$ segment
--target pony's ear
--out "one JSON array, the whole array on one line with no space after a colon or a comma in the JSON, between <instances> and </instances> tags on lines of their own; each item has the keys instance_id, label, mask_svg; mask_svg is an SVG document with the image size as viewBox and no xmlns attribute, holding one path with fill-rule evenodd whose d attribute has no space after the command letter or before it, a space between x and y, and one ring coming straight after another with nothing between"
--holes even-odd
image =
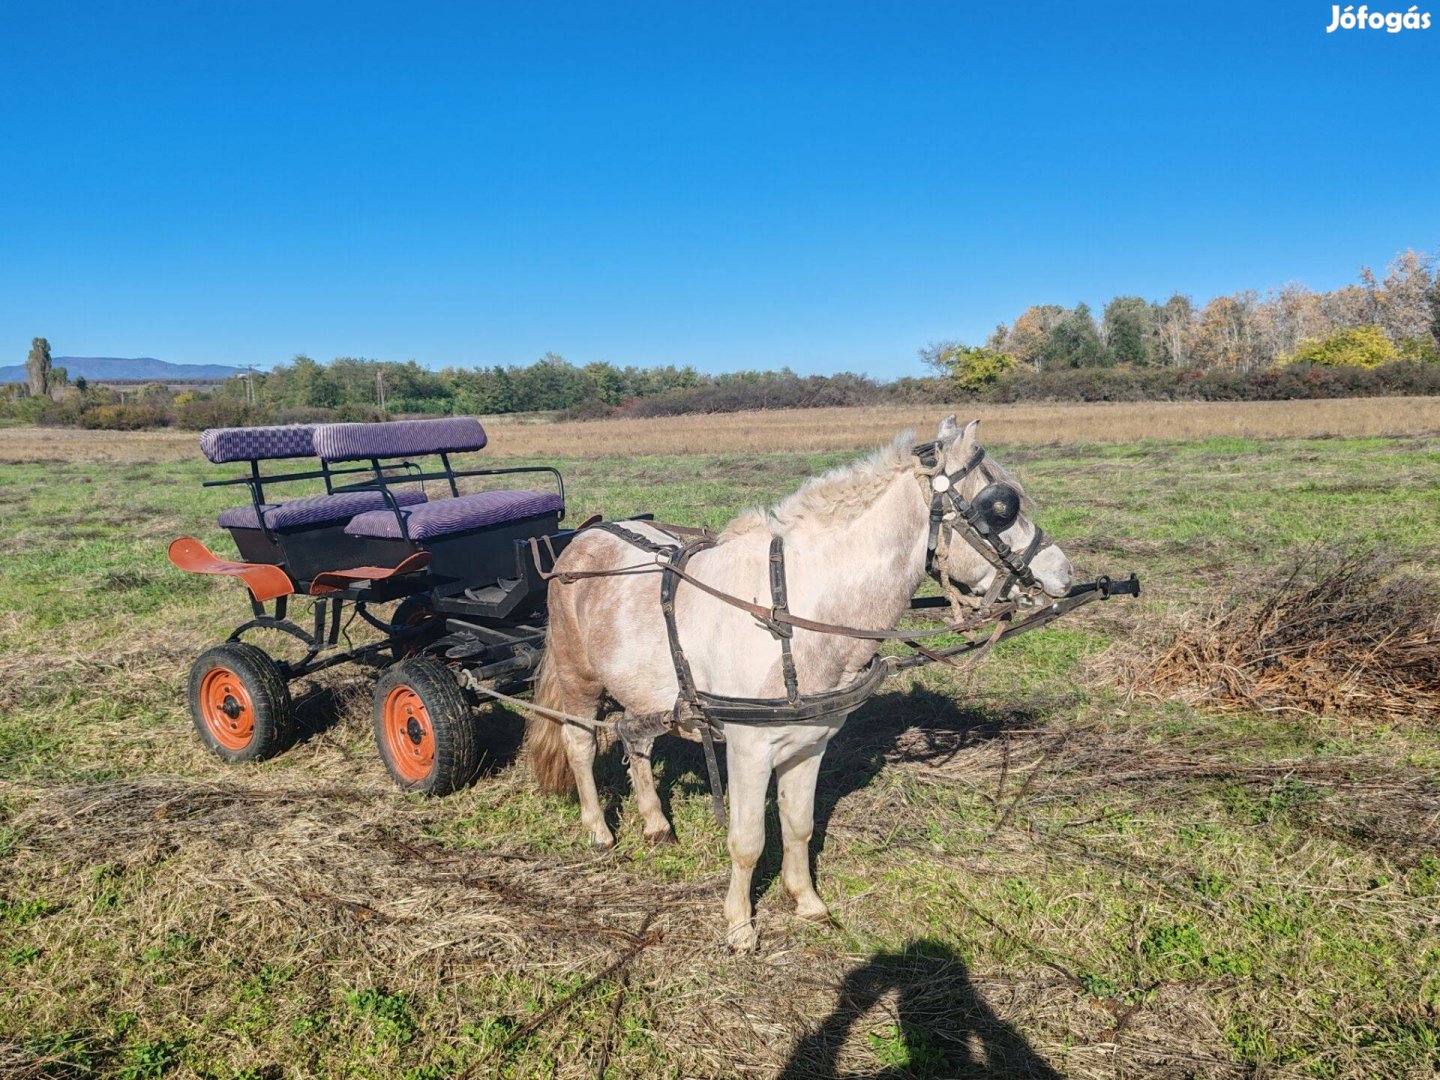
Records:
<instances>
[{"instance_id":1,"label":"pony's ear","mask_svg":"<svg viewBox=\"0 0 1440 1080\"><path fill-rule=\"evenodd\" d=\"M941 422L936 439L942 443L953 441L960 433L956 416L952 413Z\"/></svg>"},{"instance_id":2,"label":"pony's ear","mask_svg":"<svg viewBox=\"0 0 1440 1080\"><path fill-rule=\"evenodd\" d=\"M969 451L976 443L978 439L978 433L979 419L977 418L968 423L960 437L957 444L962 451Z\"/></svg>"}]
</instances>

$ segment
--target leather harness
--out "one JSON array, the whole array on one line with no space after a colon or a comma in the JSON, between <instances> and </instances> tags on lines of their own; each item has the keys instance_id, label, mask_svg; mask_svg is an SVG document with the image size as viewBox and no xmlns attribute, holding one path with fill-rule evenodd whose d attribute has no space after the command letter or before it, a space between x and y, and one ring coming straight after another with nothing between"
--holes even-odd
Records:
<instances>
[{"instance_id":1,"label":"leather harness","mask_svg":"<svg viewBox=\"0 0 1440 1080\"><path fill-rule=\"evenodd\" d=\"M874 694L886 677L898 669L932 661L950 662L960 652L976 652L975 660L1008 633L1032 628L1033 616L1013 626L1014 603L991 609L1013 584L1033 593L1042 587L1029 567L1034 556L1050 542L1039 527L1023 553L1012 551L999 535L1015 520L1011 511L1008 522L984 496L997 486L1006 490L992 494L1018 508L1019 494L1007 485L992 484L972 503L959 494L960 483L983 462L985 450L977 445L964 465L954 473L944 474L940 443L930 442L913 448L931 497L926 571L951 588L944 564L953 536L957 533L997 569L995 577L982 602L986 615L969 621L956 618L951 625L929 630L868 630L806 619L789 613L783 537L771 538L768 561L771 606L766 608L720 591L688 573L685 567L695 553L715 546L718 538L706 530L649 522L645 523L676 538L674 543L658 543L616 522L599 522L582 528L606 532L656 557L656 563L602 570L545 571L541 566L538 541L529 541L540 576L565 581L660 569L660 599L678 691L668 724L698 731L704 748L717 822L724 825L723 791L713 744L724 739L721 725L814 722L852 711ZM681 580L753 616L779 641L785 698L742 698L699 691L679 636L676 614L676 593ZM875 655L848 686L809 695L801 695L792 649L795 628L876 641L895 640L909 644L918 654L907 659ZM990 636L937 652L922 647L916 638L966 632L998 619ZM1062 612L1058 604L1042 614L1045 623Z\"/></svg>"}]
</instances>

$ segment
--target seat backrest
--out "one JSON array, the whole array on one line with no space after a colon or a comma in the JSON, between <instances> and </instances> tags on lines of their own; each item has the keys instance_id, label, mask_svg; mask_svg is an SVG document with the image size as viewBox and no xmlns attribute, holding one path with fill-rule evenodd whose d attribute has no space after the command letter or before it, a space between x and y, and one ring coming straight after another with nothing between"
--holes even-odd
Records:
<instances>
[{"instance_id":1,"label":"seat backrest","mask_svg":"<svg viewBox=\"0 0 1440 1080\"><path fill-rule=\"evenodd\" d=\"M314 430L314 450L323 461L333 462L418 456L479 450L487 444L487 437L479 421L472 417L449 417L435 419L369 423L341 423L320 425Z\"/></svg>"},{"instance_id":2,"label":"seat backrest","mask_svg":"<svg viewBox=\"0 0 1440 1080\"><path fill-rule=\"evenodd\" d=\"M212 463L306 457L315 455L313 439L316 428L312 425L284 425L252 427L207 429L201 433L199 440L202 451Z\"/></svg>"}]
</instances>

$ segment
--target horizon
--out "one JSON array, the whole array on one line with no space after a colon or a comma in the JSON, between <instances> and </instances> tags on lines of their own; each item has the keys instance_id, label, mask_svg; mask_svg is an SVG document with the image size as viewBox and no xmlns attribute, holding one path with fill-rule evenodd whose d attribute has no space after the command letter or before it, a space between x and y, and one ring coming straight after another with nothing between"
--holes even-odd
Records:
<instances>
[{"instance_id":1,"label":"horizon","mask_svg":"<svg viewBox=\"0 0 1440 1080\"><path fill-rule=\"evenodd\" d=\"M923 372L917 351L933 340L979 341L1034 303L1100 306L1113 295L1210 297L1298 282L1325 292L1405 251L1440 247L1440 148L1433 142L1435 31L1328 34L1329 4L1159 11L1133 3L1097 13L1060 4L978 12L925 3L883 13L864 5L682 11L643 5L522 12L503 7L427 7L396 23L385 5L315 5L301 12L107 4L13 13L11 71L2 106L18 156L0 180L0 317L15 364L39 335L59 354L269 369L298 355L416 361L430 369L530 364L544 354L644 368L676 364L709 373L790 368L802 375L851 371L884 380Z\"/></svg>"}]
</instances>

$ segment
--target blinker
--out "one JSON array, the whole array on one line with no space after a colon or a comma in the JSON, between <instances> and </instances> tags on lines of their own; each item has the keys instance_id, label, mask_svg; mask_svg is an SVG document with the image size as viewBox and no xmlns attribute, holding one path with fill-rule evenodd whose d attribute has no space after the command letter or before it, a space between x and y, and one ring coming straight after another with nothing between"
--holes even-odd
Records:
<instances>
[{"instance_id":1,"label":"blinker","mask_svg":"<svg viewBox=\"0 0 1440 1080\"><path fill-rule=\"evenodd\" d=\"M995 482L988 485L977 496L974 504L979 510L987 525L997 533L1009 528L1015 522L1020 510L1020 495L1015 488L1007 484Z\"/></svg>"}]
</instances>

